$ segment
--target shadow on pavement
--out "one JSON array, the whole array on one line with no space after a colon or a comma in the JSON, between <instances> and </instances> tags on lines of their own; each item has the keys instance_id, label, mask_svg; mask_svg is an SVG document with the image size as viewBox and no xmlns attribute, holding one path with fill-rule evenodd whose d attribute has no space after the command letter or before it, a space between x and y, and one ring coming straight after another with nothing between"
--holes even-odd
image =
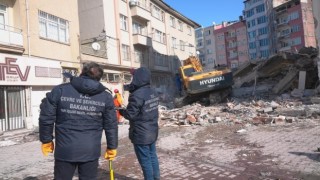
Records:
<instances>
[{"instance_id":1,"label":"shadow on pavement","mask_svg":"<svg viewBox=\"0 0 320 180\"><path fill-rule=\"evenodd\" d=\"M300 156L305 156L312 160L320 162L320 153L313 153L299 152L289 152L289 153Z\"/></svg>"},{"instance_id":2,"label":"shadow on pavement","mask_svg":"<svg viewBox=\"0 0 320 180\"><path fill-rule=\"evenodd\" d=\"M32 177L30 176L23 179L24 180L40 180L36 177Z\"/></svg>"}]
</instances>

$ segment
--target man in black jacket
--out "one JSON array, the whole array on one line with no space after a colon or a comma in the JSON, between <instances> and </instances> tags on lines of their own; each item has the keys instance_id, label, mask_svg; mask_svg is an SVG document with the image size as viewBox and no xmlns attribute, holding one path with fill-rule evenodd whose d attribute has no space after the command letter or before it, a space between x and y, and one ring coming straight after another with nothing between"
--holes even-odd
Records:
<instances>
[{"instance_id":1,"label":"man in black jacket","mask_svg":"<svg viewBox=\"0 0 320 180\"><path fill-rule=\"evenodd\" d=\"M113 160L117 153L116 149L118 145L118 129L116 116L116 112L114 107L112 95L106 91L106 88L99 82L103 74L103 69L96 63L85 64L79 77L71 77L70 83L61 84L53 88L51 92L47 93L40 106L39 128L40 136L40 140L42 143L42 151L45 156L54 151L55 164L54 165L54 178L58 180L71 180L74 174L76 168L78 168L79 179L86 180L92 180L97 179L98 160L101 154L101 143L102 133L104 129L107 142L107 149L104 157L109 160ZM53 141L53 129L55 129L55 148Z\"/></svg>"},{"instance_id":2,"label":"man in black jacket","mask_svg":"<svg viewBox=\"0 0 320 180\"><path fill-rule=\"evenodd\" d=\"M121 115L128 119L130 123L129 133L129 137L134 146L135 153L142 169L145 180L156 180L160 179L160 175L159 164L156 149L156 142L158 135L158 109L159 99L155 92L151 89L150 84L150 80L151 76L150 71L146 68L142 67L134 70L133 78L131 84L127 87L130 93L127 108L119 110Z\"/></svg>"}]
</instances>

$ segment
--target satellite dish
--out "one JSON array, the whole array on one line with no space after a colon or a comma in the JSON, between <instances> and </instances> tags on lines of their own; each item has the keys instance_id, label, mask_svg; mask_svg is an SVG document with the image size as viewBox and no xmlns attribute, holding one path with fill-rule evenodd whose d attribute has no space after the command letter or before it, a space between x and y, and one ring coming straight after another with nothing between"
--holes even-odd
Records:
<instances>
[{"instance_id":1,"label":"satellite dish","mask_svg":"<svg viewBox=\"0 0 320 180\"><path fill-rule=\"evenodd\" d=\"M97 51L100 50L101 47L99 43L95 42L91 44L91 47L95 50Z\"/></svg>"}]
</instances>

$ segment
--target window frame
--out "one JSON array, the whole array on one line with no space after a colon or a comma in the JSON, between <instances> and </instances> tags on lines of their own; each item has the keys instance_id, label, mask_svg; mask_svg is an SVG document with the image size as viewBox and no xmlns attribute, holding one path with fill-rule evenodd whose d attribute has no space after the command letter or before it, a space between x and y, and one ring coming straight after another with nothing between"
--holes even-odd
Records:
<instances>
[{"instance_id":1,"label":"window frame","mask_svg":"<svg viewBox=\"0 0 320 180\"><path fill-rule=\"evenodd\" d=\"M48 13L44 11L38 10L39 35L41 39L42 38L54 41L61 43L69 44L70 43L69 30L69 21L65 19L56 16Z\"/></svg>"}]
</instances>

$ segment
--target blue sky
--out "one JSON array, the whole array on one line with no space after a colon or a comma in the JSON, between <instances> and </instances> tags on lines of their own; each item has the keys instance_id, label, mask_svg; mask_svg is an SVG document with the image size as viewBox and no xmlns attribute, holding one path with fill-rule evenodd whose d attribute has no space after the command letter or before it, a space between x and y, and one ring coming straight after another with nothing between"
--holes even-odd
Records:
<instances>
[{"instance_id":1,"label":"blue sky","mask_svg":"<svg viewBox=\"0 0 320 180\"><path fill-rule=\"evenodd\" d=\"M242 15L242 11L244 8L243 0L164 0L164 2L185 16L201 25L205 27L212 25L212 21L219 25L223 21L229 21L238 20L240 15Z\"/></svg>"}]
</instances>

